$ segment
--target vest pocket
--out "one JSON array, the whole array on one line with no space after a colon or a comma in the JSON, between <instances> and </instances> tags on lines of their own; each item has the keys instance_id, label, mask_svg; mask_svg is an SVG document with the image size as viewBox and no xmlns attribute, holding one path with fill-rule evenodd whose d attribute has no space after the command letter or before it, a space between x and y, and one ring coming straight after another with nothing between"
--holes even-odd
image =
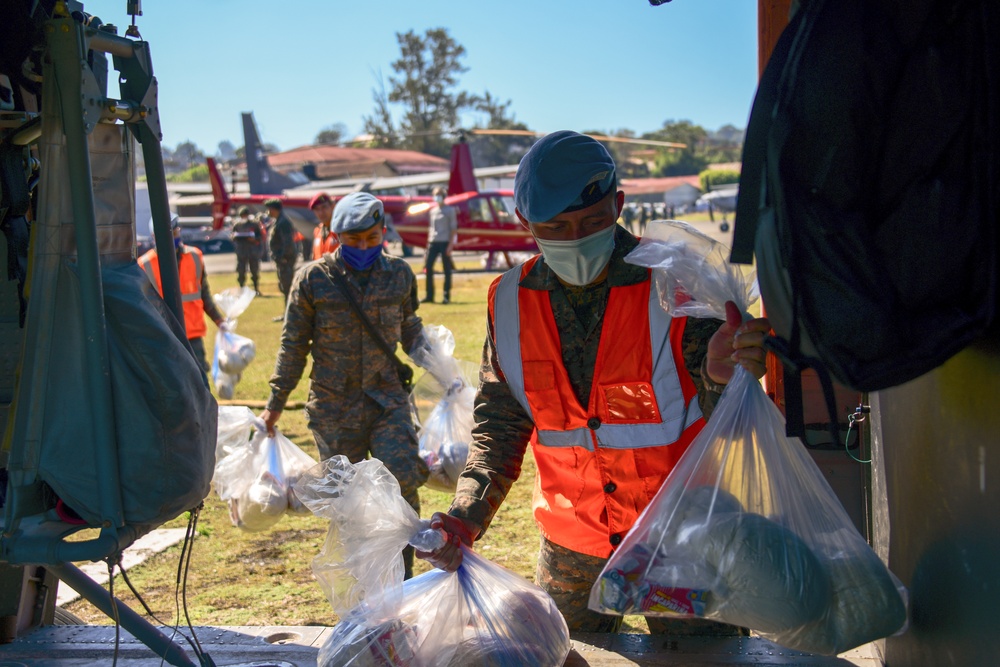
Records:
<instances>
[{"instance_id":1,"label":"vest pocket","mask_svg":"<svg viewBox=\"0 0 1000 667\"><path fill-rule=\"evenodd\" d=\"M639 381L632 382L601 385L601 395L604 403L605 415L603 421L607 423L653 423L661 421L660 415L652 385L648 382Z\"/></svg>"}]
</instances>

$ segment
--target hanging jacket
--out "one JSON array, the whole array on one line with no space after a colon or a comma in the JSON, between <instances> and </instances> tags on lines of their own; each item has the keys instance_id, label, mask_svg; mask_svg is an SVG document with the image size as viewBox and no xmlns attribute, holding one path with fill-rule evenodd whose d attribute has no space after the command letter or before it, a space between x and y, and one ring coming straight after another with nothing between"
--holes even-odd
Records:
<instances>
[{"instance_id":1,"label":"hanging jacket","mask_svg":"<svg viewBox=\"0 0 1000 667\"><path fill-rule=\"evenodd\" d=\"M204 337L207 331L204 317L205 309L202 297L202 280L204 269L204 262L202 254L198 248L182 245L182 251L178 269L185 322L185 327L188 339ZM139 258L138 262L161 295L163 294L158 263L158 256L154 248Z\"/></svg>"},{"instance_id":2,"label":"hanging jacket","mask_svg":"<svg viewBox=\"0 0 1000 667\"><path fill-rule=\"evenodd\" d=\"M533 507L536 522L546 539L572 550L597 557L607 557L621 541L705 422L698 405L696 386L685 368L681 344L686 318L672 319L660 306L650 281L610 289L588 404L584 406L577 400L562 361L560 342L547 291L520 288L518 284L536 262L537 256L517 270L507 272L491 291L489 305L496 330L497 358L512 393L536 425L531 444L538 469Z\"/></svg>"}]
</instances>

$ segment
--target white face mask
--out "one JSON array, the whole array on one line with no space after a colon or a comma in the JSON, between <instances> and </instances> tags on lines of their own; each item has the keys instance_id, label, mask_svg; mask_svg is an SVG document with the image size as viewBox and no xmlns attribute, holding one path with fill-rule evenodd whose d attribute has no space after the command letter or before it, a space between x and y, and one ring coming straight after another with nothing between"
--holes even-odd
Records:
<instances>
[{"instance_id":1,"label":"white face mask","mask_svg":"<svg viewBox=\"0 0 1000 667\"><path fill-rule=\"evenodd\" d=\"M614 248L614 234L616 225L610 225L608 228L582 238L568 241L535 239L549 267L565 282L577 286L588 285L598 277L607 265Z\"/></svg>"}]
</instances>

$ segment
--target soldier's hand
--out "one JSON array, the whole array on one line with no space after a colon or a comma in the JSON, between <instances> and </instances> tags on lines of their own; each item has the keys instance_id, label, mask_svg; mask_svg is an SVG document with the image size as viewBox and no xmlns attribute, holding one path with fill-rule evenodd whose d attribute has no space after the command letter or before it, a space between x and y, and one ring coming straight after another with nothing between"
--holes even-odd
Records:
<instances>
[{"instance_id":1,"label":"soldier's hand","mask_svg":"<svg viewBox=\"0 0 1000 667\"><path fill-rule=\"evenodd\" d=\"M266 427L268 436L273 437L275 436L275 426L283 412L280 410L272 410L266 409L259 415L260 419L264 422Z\"/></svg>"},{"instance_id":2,"label":"soldier's hand","mask_svg":"<svg viewBox=\"0 0 1000 667\"><path fill-rule=\"evenodd\" d=\"M431 517L430 528L442 530L446 534L447 543L442 547L432 552L416 551L415 555L429 562L434 566L440 569L452 572L458 569L462 562L463 555L459 545L463 543L470 547L480 532L480 527L470 521L439 512L435 512Z\"/></svg>"},{"instance_id":3,"label":"soldier's hand","mask_svg":"<svg viewBox=\"0 0 1000 667\"><path fill-rule=\"evenodd\" d=\"M766 351L763 347L763 342L770 330L770 322L765 318L750 319L743 323L741 313L735 302L726 302L726 321L709 340L706 364L706 370L711 380L720 384L728 384L737 363L742 366L757 378L762 377L766 371Z\"/></svg>"}]
</instances>

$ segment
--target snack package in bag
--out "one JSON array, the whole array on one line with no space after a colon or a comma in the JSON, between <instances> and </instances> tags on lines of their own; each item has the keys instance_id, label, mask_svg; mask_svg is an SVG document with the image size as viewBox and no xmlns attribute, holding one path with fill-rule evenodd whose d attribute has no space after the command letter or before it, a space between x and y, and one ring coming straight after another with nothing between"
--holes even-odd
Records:
<instances>
[{"instance_id":1,"label":"snack package in bag","mask_svg":"<svg viewBox=\"0 0 1000 667\"><path fill-rule=\"evenodd\" d=\"M284 436L276 429L274 437L267 436L265 425L255 417L250 425L256 431L248 441L243 434L249 434L249 427L244 430L239 412L233 411L227 418L227 442L223 445L221 428L215 471L213 483L219 498L228 502L232 525L251 532L265 530L275 525L286 511L308 512L293 492L293 484L302 474L316 464L315 460Z\"/></svg>"},{"instance_id":2,"label":"snack package in bag","mask_svg":"<svg viewBox=\"0 0 1000 667\"><path fill-rule=\"evenodd\" d=\"M218 331L215 337L214 351L211 374L219 397L227 400L233 398L235 386L239 381L242 373L255 357L255 344L253 340L235 333L238 316L244 312L255 297L255 291L246 287L226 289L212 297L226 319L228 331Z\"/></svg>"},{"instance_id":3,"label":"snack package in bag","mask_svg":"<svg viewBox=\"0 0 1000 667\"><path fill-rule=\"evenodd\" d=\"M593 610L623 614L701 617L750 628L771 641L795 650L833 655L898 632L906 625L906 590L860 535L800 439L786 437L784 418L749 371L737 366L711 417L608 562L591 591L589 606ZM684 223L661 221L649 225L640 245L625 259L632 263L653 268L661 303L672 315L725 318L725 302L732 299L745 315L756 294L754 285L740 267L728 264L725 248Z\"/></svg>"},{"instance_id":4,"label":"snack package in bag","mask_svg":"<svg viewBox=\"0 0 1000 667\"><path fill-rule=\"evenodd\" d=\"M458 478L465 467L472 438L474 401L478 384L478 368L475 364L455 359L453 355L455 344L452 332L439 324L424 326L424 338L429 345L412 356L427 370L414 386L412 396L418 425L419 453L431 472L426 484L429 488L454 494Z\"/></svg>"},{"instance_id":5,"label":"snack package in bag","mask_svg":"<svg viewBox=\"0 0 1000 667\"><path fill-rule=\"evenodd\" d=\"M480 665L556 667L563 664L570 650L569 631L553 600L534 584L465 548L462 566L453 574L435 569L404 582L401 551L408 542L420 550L432 550L443 545L443 536L429 527L402 498L397 481L377 458L352 464L343 456L335 456L314 467L296 482L296 493L315 515L330 519L330 528L324 547L311 566L340 621L318 653L318 667L460 667Z\"/></svg>"}]
</instances>

